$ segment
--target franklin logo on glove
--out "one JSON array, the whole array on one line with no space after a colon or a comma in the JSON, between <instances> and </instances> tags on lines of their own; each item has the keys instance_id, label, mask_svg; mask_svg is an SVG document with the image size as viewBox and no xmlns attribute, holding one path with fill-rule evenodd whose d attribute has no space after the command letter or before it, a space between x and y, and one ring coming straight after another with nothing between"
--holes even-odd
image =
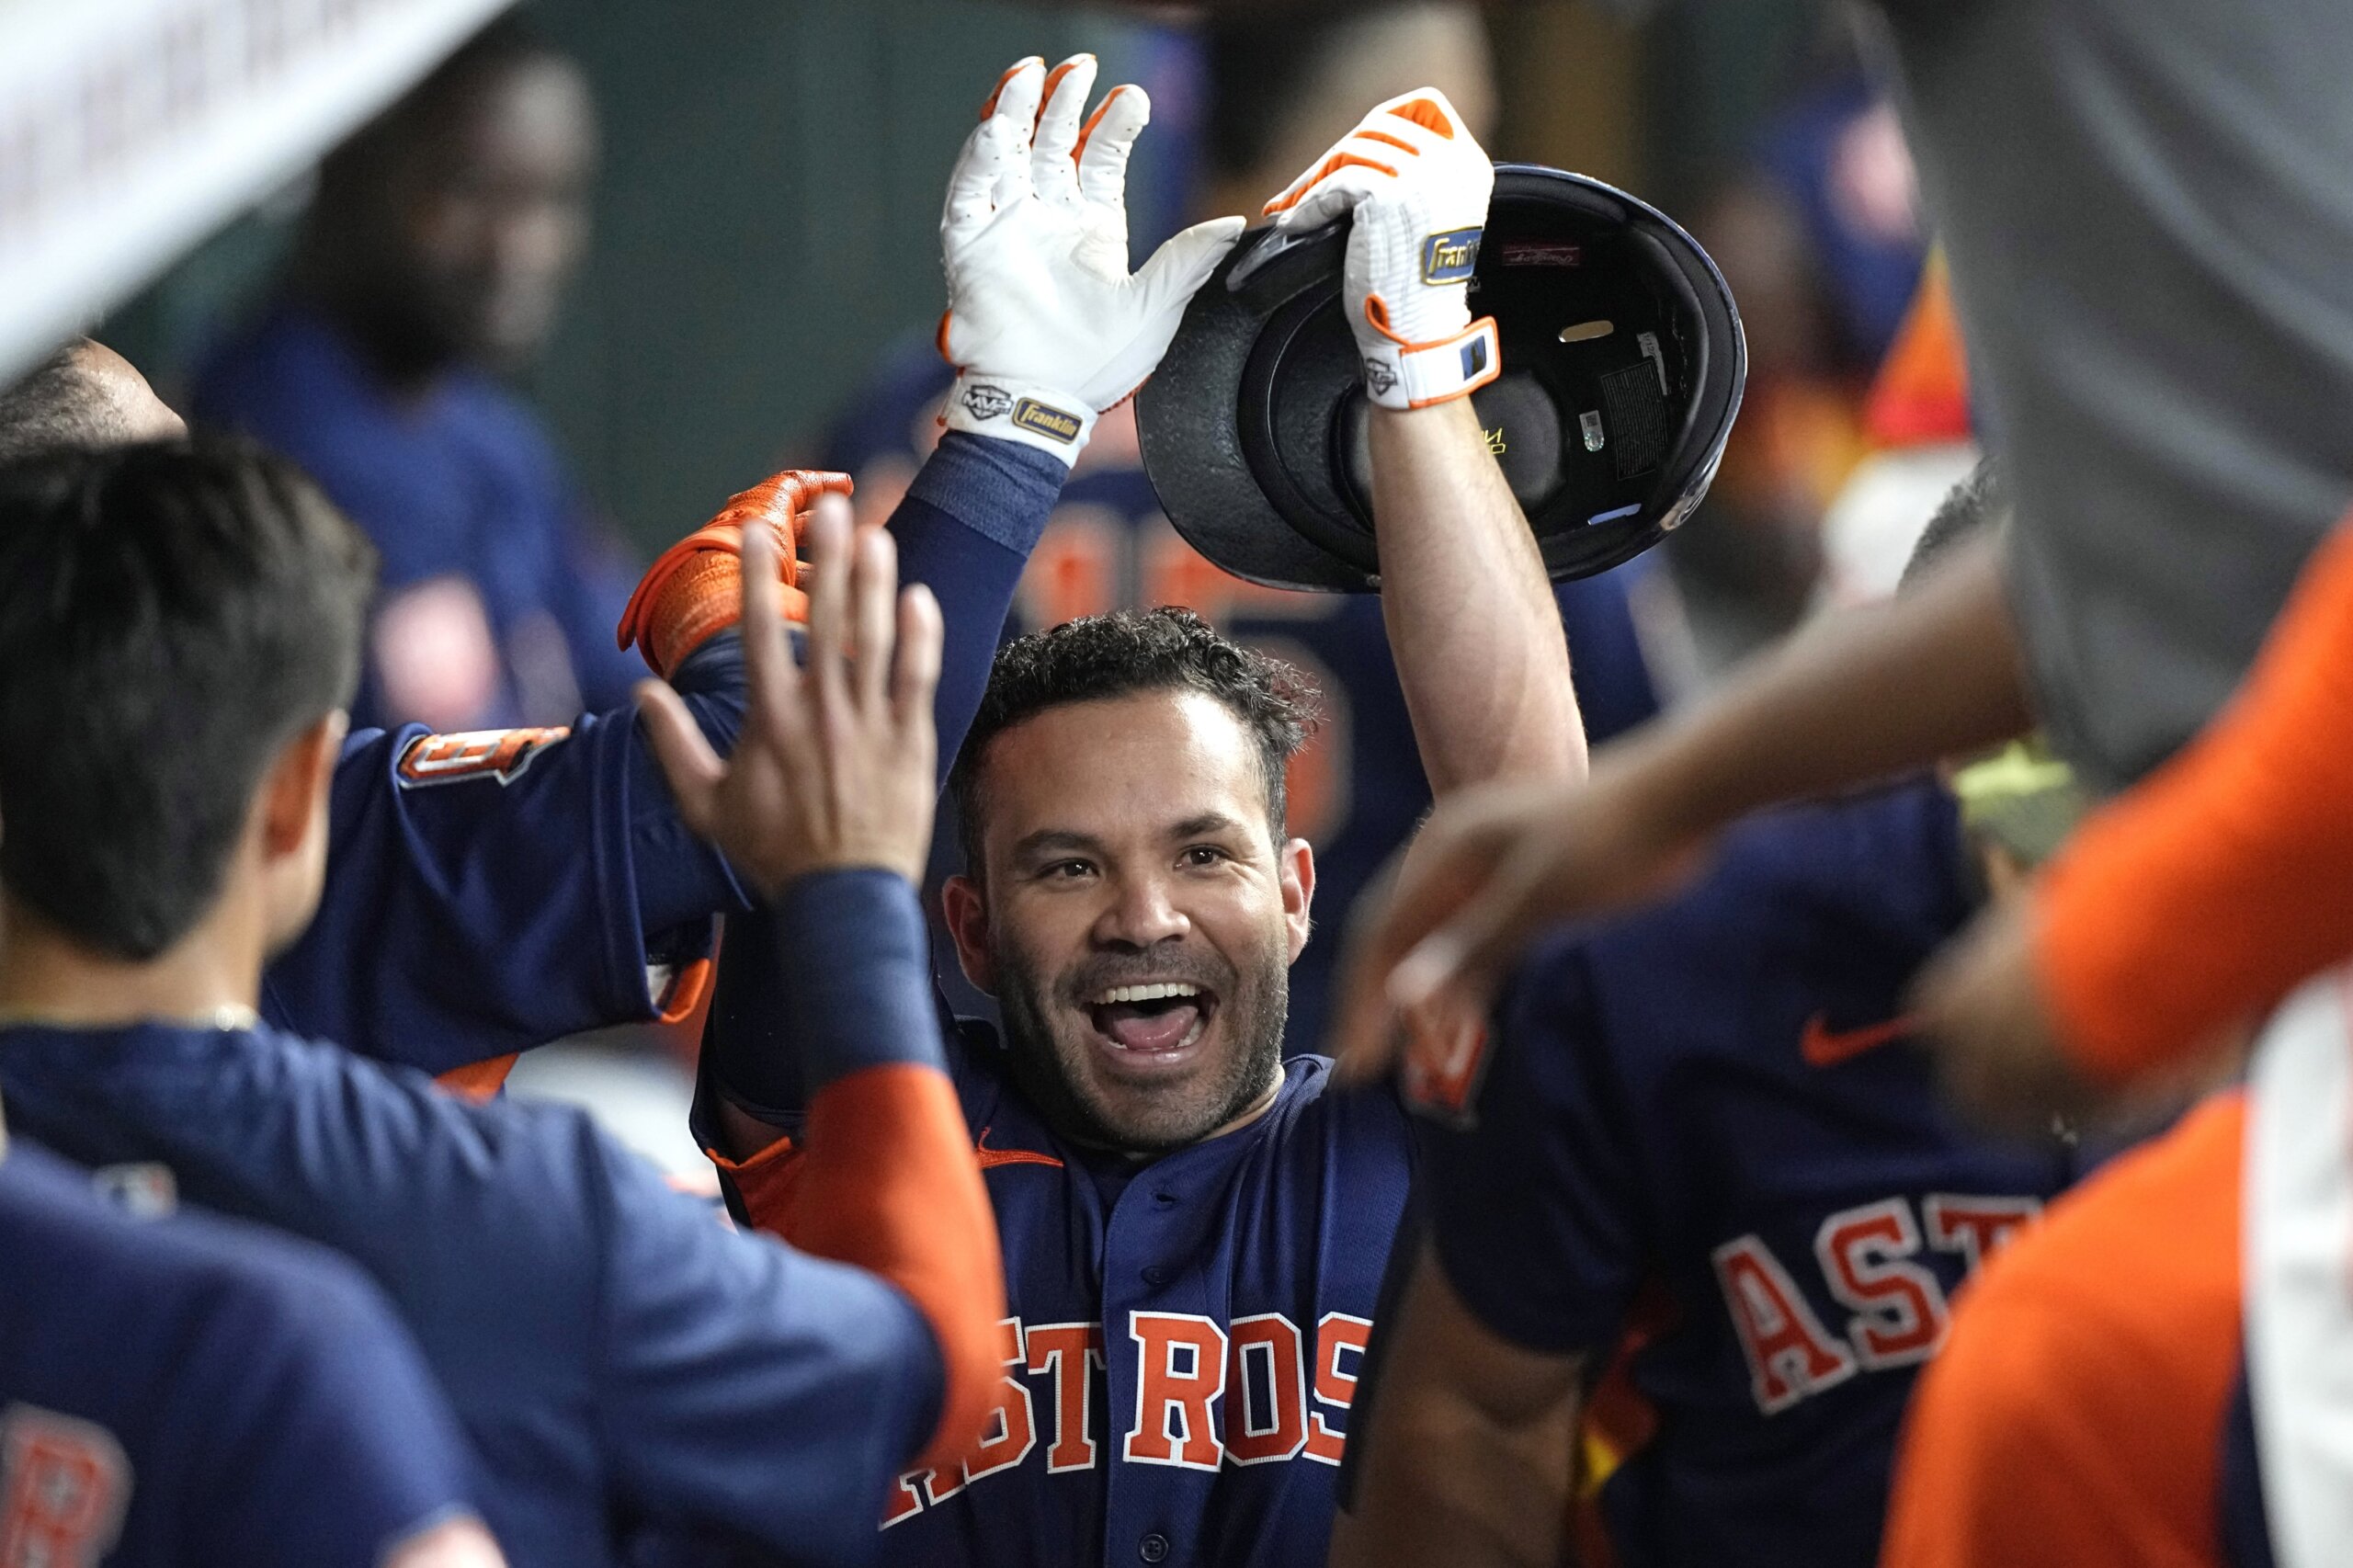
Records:
<instances>
[{"instance_id":1,"label":"franklin logo on glove","mask_svg":"<svg viewBox=\"0 0 2353 1568\"><path fill-rule=\"evenodd\" d=\"M1483 232L1479 227L1430 235L1425 245L1423 281L1432 284L1458 283L1469 279L1474 272Z\"/></svg>"},{"instance_id":2,"label":"franklin logo on glove","mask_svg":"<svg viewBox=\"0 0 2353 1568\"><path fill-rule=\"evenodd\" d=\"M1013 424L1063 443L1074 442L1086 426L1078 416L1043 404L1034 399L1025 398L1020 401L1013 413Z\"/></svg>"}]
</instances>

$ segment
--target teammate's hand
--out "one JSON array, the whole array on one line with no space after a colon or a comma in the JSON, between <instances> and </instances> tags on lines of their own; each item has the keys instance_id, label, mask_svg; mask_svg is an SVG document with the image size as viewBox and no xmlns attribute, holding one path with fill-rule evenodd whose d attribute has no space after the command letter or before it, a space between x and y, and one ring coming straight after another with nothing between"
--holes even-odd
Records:
<instances>
[{"instance_id":1,"label":"teammate's hand","mask_svg":"<svg viewBox=\"0 0 2353 1568\"><path fill-rule=\"evenodd\" d=\"M949 305L939 333L941 352L961 373L944 410L948 427L1024 442L1074 463L1098 415L1130 395L1160 362L1188 301L1243 231L1240 219L1214 219L1174 236L1131 277L1123 187L1131 149L1150 117L1149 99L1136 85L1117 85L1084 125L1081 118L1097 70L1094 56L1080 54L1047 74L1041 59L1025 59L1001 78L952 173L940 230Z\"/></svg>"},{"instance_id":2,"label":"teammate's hand","mask_svg":"<svg viewBox=\"0 0 2353 1568\"><path fill-rule=\"evenodd\" d=\"M1331 1045L1343 1082L1359 1082L1388 1072L1409 1031L1415 1040L1445 1041L1485 1018L1503 975L1531 938L1549 922L1620 906L1664 892L1697 868L1708 841L1673 829L1652 803L1641 763L1604 754L1586 783L1497 784L1464 790L1445 800L1358 906L1335 994L1342 999Z\"/></svg>"},{"instance_id":3,"label":"teammate's hand","mask_svg":"<svg viewBox=\"0 0 2353 1568\"><path fill-rule=\"evenodd\" d=\"M812 565L805 668L795 661L779 608L782 593L771 529L753 528L743 535L742 628L748 688L744 725L729 759L718 758L677 694L662 682L642 682L637 691L649 737L688 828L715 845L764 896L772 897L800 876L828 869L879 867L920 882L928 849L936 793L932 699L941 665L942 622L938 604L921 585L896 595L895 543L884 528L853 529L840 510L826 509L811 525Z\"/></svg>"},{"instance_id":4,"label":"teammate's hand","mask_svg":"<svg viewBox=\"0 0 2353 1568\"><path fill-rule=\"evenodd\" d=\"M2033 966L2033 898L2022 893L1995 903L1931 961L1915 986L1914 1012L1932 1050L1944 1092L1966 1115L1995 1130L2030 1133L2047 1129L2054 1114L2075 1119L2090 1110L2098 1096L2067 1061Z\"/></svg>"},{"instance_id":5,"label":"teammate's hand","mask_svg":"<svg viewBox=\"0 0 2353 1568\"><path fill-rule=\"evenodd\" d=\"M710 521L665 551L646 571L627 604L617 630L617 645L625 650L635 643L653 672L666 678L701 644L738 621L741 608L740 560L745 528L766 528L776 541L781 612L788 620L805 621L808 603L799 580L799 541L807 529L810 513L830 497L848 497L854 489L848 474L818 471L786 470L735 495Z\"/></svg>"},{"instance_id":6,"label":"teammate's hand","mask_svg":"<svg viewBox=\"0 0 2353 1568\"><path fill-rule=\"evenodd\" d=\"M1344 270L1345 306L1359 347L1367 395L1378 405L1404 410L1460 397L1495 379L1501 368L1494 319L1472 320L1467 292L1488 211L1495 169L1451 104L1436 88L1423 88L1385 102L1265 208L1281 231L1316 227L1354 212Z\"/></svg>"}]
</instances>

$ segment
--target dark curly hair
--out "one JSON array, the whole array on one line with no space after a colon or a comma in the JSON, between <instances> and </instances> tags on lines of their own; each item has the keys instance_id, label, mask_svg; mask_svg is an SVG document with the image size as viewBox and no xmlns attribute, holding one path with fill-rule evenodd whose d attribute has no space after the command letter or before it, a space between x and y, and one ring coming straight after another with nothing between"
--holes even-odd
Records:
<instances>
[{"instance_id":1,"label":"dark curly hair","mask_svg":"<svg viewBox=\"0 0 2353 1568\"><path fill-rule=\"evenodd\" d=\"M1286 823L1285 768L1319 722L1321 694L1301 671L1286 663L1230 642L1190 609L1165 607L1082 618L1014 640L997 653L978 711L951 769L949 781L968 874L981 875L979 773L989 746L999 734L1051 708L1155 692L1199 691L1222 702L1256 741L1271 826L1279 840Z\"/></svg>"}]
</instances>

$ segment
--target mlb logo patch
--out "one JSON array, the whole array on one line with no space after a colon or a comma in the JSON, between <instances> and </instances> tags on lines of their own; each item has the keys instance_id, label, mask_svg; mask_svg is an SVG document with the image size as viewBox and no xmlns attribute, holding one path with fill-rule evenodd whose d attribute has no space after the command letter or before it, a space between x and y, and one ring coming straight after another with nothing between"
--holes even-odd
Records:
<instances>
[{"instance_id":1,"label":"mlb logo patch","mask_svg":"<svg viewBox=\"0 0 2353 1568\"><path fill-rule=\"evenodd\" d=\"M1433 234L1426 238L1423 265L1423 281L1435 285L1459 282L1470 278L1473 273L1483 230L1478 226Z\"/></svg>"}]
</instances>

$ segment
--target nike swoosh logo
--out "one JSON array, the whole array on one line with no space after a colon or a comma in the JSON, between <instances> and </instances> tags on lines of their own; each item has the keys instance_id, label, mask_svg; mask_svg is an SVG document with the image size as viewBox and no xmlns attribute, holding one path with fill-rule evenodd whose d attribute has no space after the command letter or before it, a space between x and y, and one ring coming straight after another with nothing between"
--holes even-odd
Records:
<instances>
[{"instance_id":1,"label":"nike swoosh logo","mask_svg":"<svg viewBox=\"0 0 2353 1568\"><path fill-rule=\"evenodd\" d=\"M1062 1169L1065 1163L1057 1157L1038 1152L1019 1150L993 1150L986 1145L992 1128L984 1127L976 1137L975 1150L978 1165L983 1171L998 1166L1015 1165L1035 1165Z\"/></svg>"},{"instance_id":2,"label":"nike swoosh logo","mask_svg":"<svg viewBox=\"0 0 2353 1568\"><path fill-rule=\"evenodd\" d=\"M1817 1013L1807 1020L1801 1034L1800 1048L1802 1059L1810 1067L1824 1068L1836 1066L1912 1032L1916 1023L1909 1015L1851 1029L1835 1030L1828 1027L1824 1014Z\"/></svg>"}]
</instances>

